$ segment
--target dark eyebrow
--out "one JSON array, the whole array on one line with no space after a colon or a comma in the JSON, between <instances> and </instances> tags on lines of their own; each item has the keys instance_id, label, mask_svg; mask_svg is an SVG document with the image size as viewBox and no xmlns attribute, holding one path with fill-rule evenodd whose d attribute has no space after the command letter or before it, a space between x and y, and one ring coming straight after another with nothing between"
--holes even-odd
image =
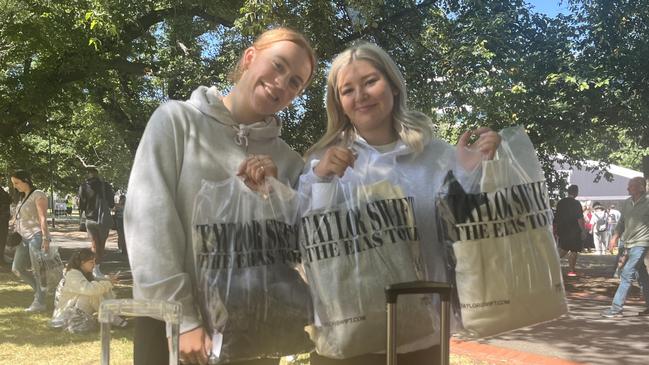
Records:
<instances>
[{"instance_id":1,"label":"dark eyebrow","mask_svg":"<svg viewBox=\"0 0 649 365\"><path fill-rule=\"evenodd\" d=\"M283 56L279 55L275 56L280 59L284 64L288 65L291 70L293 69L291 66L291 65ZM296 73L294 76L299 80L301 86L302 85L304 84L304 80Z\"/></svg>"}]
</instances>

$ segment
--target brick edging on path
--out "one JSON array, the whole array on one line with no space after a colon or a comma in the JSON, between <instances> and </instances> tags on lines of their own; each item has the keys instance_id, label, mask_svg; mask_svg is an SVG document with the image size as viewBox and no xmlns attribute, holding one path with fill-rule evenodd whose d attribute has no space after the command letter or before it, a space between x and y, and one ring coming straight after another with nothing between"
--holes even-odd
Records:
<instances>
[{"instance_id":1,"label":"brick edging on path","mask_svg":"<svg viewBox=\"0 0 649 365\"><path fill-rule=\"evenodd\" d=\"M490 345L464 341L456 339L451 339L451 345L450 349L451 353L468 357L495 365L505 363L509 365L584 365L586 364L566 360L556 357L552 357L523 352L516 350Z\"/></svg>"}]
</instances>

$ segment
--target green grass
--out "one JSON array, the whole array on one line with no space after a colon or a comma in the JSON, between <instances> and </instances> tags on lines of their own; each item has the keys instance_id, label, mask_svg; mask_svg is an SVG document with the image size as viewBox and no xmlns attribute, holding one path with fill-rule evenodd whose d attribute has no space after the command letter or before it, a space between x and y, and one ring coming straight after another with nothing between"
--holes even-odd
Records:
<instances>
[{"instance_id":1,"label":"green grass","mask_svg":"<svg viewBox=\"0 0 649 365\"><path fill-rule=\"evenodd\" d=\"M52 298L48 296L48 311L36 314L25 313L24 309L30 304L33 298L33 293L30 287L17 279L12 274L5 272L0 272L0 364L18 365L23 364L99 364L101 356L99 332L95 332L83 334L71 334L65 331L48 328L48 322L53 311ZM133 355L132 344L132 328L113 329L111 345L111 364L131 364ZM130 292L130 288L117 288L117 297L126 297Z\"/></svg>"},{"instance_id":2,"label":"green grass","mask_svg":"<svg viewBox=\"0 0 649 365\"><path fill-rule=\"evenodd\" d=\"M99 331L85 334L71 334L65 331L52 329L47 326L53 310L52 298L48 296L48 311L36 314L30 314L23 311L30 304L33 298L33 293L28 285L20 281L12 274L5 272L0 272L0 365L44 364L87 365L100 363L101 352L100 348ZM132 326L124 329L113 329L111 345L111 364L132 364L133 351L132 347L133 333ZM451 364L458 365L487 365L488 363L462 356L451 354ZM280 365L308 365L308 354L297 356L294 361L282 360ZM131 288L127 286L117 286L116 291L117 296L123 298L130 297Z\"/></svg>"}]
</instances>

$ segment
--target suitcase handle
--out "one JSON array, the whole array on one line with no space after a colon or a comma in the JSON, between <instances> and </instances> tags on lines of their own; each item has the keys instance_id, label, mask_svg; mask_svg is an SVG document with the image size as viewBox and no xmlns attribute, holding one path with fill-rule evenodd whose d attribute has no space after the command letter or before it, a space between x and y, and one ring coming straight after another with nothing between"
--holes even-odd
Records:
<instances>
[{"instance_id":1,"label":"suitcase handle","mask_svg":"<svg viewBox=\"0 0 649 365\"><path fill-rule=\"evenodd\" d=\"M386 300L387 303L396 303L398 295L411 294L439 294L442 300L450 300L451 290L452 288L450 284L441 282L423 281L411 281L413 282L398 283L389 285L385 288Z\"/></svg>"},{"instance_id":2,"label":"suitcase handle","mask_svg":"<svg viewBox=\"0 0 649 365\"><path fill-rule=\"evenodd\" d=\"M399 295L417 294L439 294L442 303L440 324L440 347L441 365L448 365L450 353L450 303L452 290L452 286L448 283L427 281L414 281L389 285L385 289L387 317L387 365L396 365L397 361L397 347L396 343L397 327L397 314L396 309L397 299Z\"/></svg>"}]
</instances>

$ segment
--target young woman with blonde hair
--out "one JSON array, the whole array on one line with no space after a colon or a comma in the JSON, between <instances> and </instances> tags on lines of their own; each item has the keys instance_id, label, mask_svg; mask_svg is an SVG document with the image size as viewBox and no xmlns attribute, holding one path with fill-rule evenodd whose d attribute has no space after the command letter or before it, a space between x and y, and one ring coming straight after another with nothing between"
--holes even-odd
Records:
<instances>
[{"instance_id":1,"label":"young woman with blonde hair","mask_svg":"<svg viewBox=\"0 0 649 365\"><path fill-rule=\"evenodd\" d=\"M306 169L300 180L300 190L307 194L312 194L312 185L328 181L335 176L342 177L350 167L357 174L389 179L397 173L408 179L402 188L410 196L414 197L414 212L424 257L427 265L427 275L429 280L446 281L446 268L443 249L437 239L435 224L435 195L449 170L453 170L460 179L465 177L474 182L479 173L478 165L484 159L492 159L500 142L500 136L486 127L463 133L455 148L433 136L433 127L430 119L422 113L409 110L407 106L407 92L404 79L395 63L384 50L373 44L361 43L346 49L333 60L327 83L327 109L328 121L326 133L307 153ZM439 356L439 346L432 335L399 347L399 364L428 364ZM312 354L311 365L332 364L372 364L385 363L385 355L371 353L340 360ZM328 302L332 298L314 298L314 302ZM469 143L471 136L477 137L474 143ZM385 298L381 296L375 299L382 302Z\"/></svg>"}]
</instances>

